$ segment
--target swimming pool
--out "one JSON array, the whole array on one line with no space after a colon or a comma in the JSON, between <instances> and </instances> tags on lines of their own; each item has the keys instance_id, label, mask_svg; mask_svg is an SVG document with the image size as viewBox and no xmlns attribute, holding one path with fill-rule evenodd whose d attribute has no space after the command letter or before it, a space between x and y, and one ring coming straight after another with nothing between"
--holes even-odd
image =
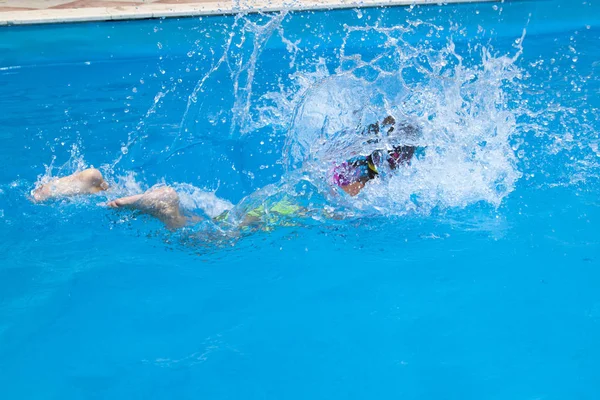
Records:
<instances>
[{"instance_id":1,"label":"swimming pool","mask_svg":"<svg viewBox=\"0 0 600 400\"><path fill-rule=\"evenodd\" d=\"M5 28L0 31L1 138L0 161L0 390L3 398L227 398L594 399L599 397L600 324L599 146L599 5L594 1L552 0L350 10ZM34 205L28 199L31 188L50 174L61 175L92 165L101 169L117 193L126 195L162 182L176 186L190 208L208 191L235 203L266 186L272 188L262 197L290 195L308 207L333 209L342 219L305 218L234 237L217 235L207 222L172 233L150 218L105 209L103 195ZM358 150L349 139L354 125L379 119L389 113L415 121L423 128L423 149L410 167L374 183L355 199L332 193L325 176L331 163Z\"/></svg>"}]
</instances>

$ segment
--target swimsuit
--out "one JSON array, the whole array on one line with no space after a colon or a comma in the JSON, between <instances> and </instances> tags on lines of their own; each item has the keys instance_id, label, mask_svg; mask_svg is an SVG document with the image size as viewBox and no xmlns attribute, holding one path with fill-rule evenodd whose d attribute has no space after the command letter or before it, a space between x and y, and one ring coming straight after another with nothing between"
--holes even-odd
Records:
<instances>
[{"instance_id":1,"label":"swimsuit","mask_svg":"<svg viewBox=\"0 0 600 400\"><path fill-rule=\"evenodd\" d=\"M263 222L267 225L290 225L290 223L281 223L282 218L288 219L293 216L300 214L304 209L295 203L289 200L287 196L278 201L272 201L266 200L258 206L252 208L248 211L244 213L241 219L242 223L238 224L244 228L251 224L258 222ZM226 223L231 214L231 210L227 210L212 220L222 223Z\"/></svg>"}]
</instances>

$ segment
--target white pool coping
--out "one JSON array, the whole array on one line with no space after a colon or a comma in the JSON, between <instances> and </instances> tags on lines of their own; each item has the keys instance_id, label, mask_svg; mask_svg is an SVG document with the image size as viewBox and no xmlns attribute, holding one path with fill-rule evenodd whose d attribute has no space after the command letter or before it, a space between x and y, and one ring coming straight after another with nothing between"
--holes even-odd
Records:
<instances>
[{"instance_id":1,"label":"white pool coping","mask_svg":"<svg viewBox=\"0 0 600 400\"><path fill-rule=\"evenodd\" d=\"M140 19L186 17L209 15L217 15L243 13L270 12L284 10L296 11L301 10L325 10L332 9L389 6L431 5L439 5L451 3L466 3L500 1L498 0L364 0L359 1L339 0L303 0L299 1L279 0L252 0L243 2L235 1L205 1L189 4L148 4L137 6L124 6L66 9L55 9L16 11L0 11L0 26L81 22L90 21L106 21Z\"/></svg>"}]
</instances>

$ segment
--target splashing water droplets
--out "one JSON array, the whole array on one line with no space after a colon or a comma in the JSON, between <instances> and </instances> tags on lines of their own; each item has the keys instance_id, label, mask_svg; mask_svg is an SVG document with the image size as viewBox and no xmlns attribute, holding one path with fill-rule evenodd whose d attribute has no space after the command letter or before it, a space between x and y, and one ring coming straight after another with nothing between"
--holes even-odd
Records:
<instances>
[{"instance_id":1,"label":"splashing water droplets","mask_svg":"<svg viewBox=\"0 0 600 400\"><path fill-rule=\"evenodd\" d=\"M293 115L284 155L289 171L301 170L317 178L312 180L326 192L327 186L318 182L329 182L330 167L356 155L368 155L379 146L393 146L399 143L420 146L421 153L411 166L368 184L364 192L351 202L354 209L387 214L402 214L406 212L430 212L433 208L460 207L482 201L498 206L503 198L514 189L515 183L521 175L517 168L516 157L510 143L516 129L516 110L507 110L505 89L515 84L521 73L515 64L520 52L513 56L492 56L488 49L480 48L480 62L467 65L450 39L444 48L411 45L407 38L415 28L428 25L416 21L411 29L400 26L386 28L373 26L347 27L347 33L340 49L339 66L332 75L323 62L317 64L314 72L294 75L295 91L270 94L275 103L289 108L271 115ZM369 146L366 139L358 133L362 127L382 119L387 115L393 115L397 121L408 121L422 127L422 136L411 141L400 137ZM355 32L384 35L385 50L376 55L364 54L364 48L350 50L350 39ZM368 77L361 73L366 67L374 71L374 76ZM396 61L386 64L380 62L386 57ZM276 99L278 95L288 95L286 99Z\"/></svg>"},{"instance_id":2,"label":"splashing water droplets","mask_svg":"<svg viewBox=\"0 0 600 400\"><path fill-rule=\"evenodd\" d=\"M518 167L530 162L523 131L545 136L555 116L566 114L566 110L558 106L535 114L523 95L528 72L518 67L526 34L507 40L508 54L497 54L488 41L485 46L473 37L466 46L465 39L470 34L465 27L452 23L442 26L416 19L390 26L364 18L368 11L356 10L355 26L344 24L333 53L329 54L315 43L284 30L286 12L256 16L236 15L224 36L222 45L201 49L201 40L186 55L202 61L187 67L186 71L201 71L194 87L185 93L187 103L172 143L164 153L175 155L207 131L218 132L222 139L242 139L246 135L269 133L284 142L281 162L286 172L280 183L282 190L288 190L297 179L310 181L331 205L345 202L354 215L371 212L392 215L414 212L428 213L437 208L462 207L481 202L497 206L511 192L522 175ZM388 149L399 144L419 147L411 165L368 183L363 193L353 199L330 195L331 168L355 156L365 156L382 147ZM421 136L410 138L392 135L375 143L360 132L368 125L381 120L390 114L399 123L406 122L420 128ZM283 60L282 69L269 77L261 76L260 59L271 40L277 41L277 57ZM142 135L146 118L150 116L163 96L174 91L175 87L162 91L145 117L130 134L124 149L129 149ZM556 152L564 150L568 139L551 141ZM485 25L473 28L482 38L490 34ZM218 109L210 109L211 101L222 100ZM572 45L572 65L579 61ZM546 68L542 59L531 68ZM570 85L575 91L581 86L578 80ZM254 82L256 76L270 82ZM201 39L211 39L204 30ZM266 162L256 170L267 170ZM253 173L238 167L249 176ZM314 29L312 24L301 29Z\"/></svg>"}]
</instances>

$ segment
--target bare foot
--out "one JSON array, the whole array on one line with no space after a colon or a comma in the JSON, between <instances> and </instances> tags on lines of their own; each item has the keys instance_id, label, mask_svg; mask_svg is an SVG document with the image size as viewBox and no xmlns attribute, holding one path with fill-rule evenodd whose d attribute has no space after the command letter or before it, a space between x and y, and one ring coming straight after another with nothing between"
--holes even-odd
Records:
<instances>
[{"instance_id":1,"label":"bare foot","mask_svg":"<svg viewBox=\"0 0 600 400\"><path fill-rule=\"evenodd\" d=\"M34 189L31 194L34 202L41 202L59 197L69 197L79 195L97 193L108 189L108 184L104 179L100 171L94 168L90 168L74 174L64 177L55 179Z\"/></svg>"},{"instance_id":2,"label":"bare foot","mask_svg":"<svg viewBox=\"0 0 600 400\"><path fill-rule=\"evenodd\" d=\"M116 199L107 203L108 206L114 208L126 208L139 211L154 216L164 223L170 229L176 229L185 226L189 220L181 213L179 202L179 198L175 190L167 186L157 188L151 189L142 194Z\"/></svg>"}]
</instances>

